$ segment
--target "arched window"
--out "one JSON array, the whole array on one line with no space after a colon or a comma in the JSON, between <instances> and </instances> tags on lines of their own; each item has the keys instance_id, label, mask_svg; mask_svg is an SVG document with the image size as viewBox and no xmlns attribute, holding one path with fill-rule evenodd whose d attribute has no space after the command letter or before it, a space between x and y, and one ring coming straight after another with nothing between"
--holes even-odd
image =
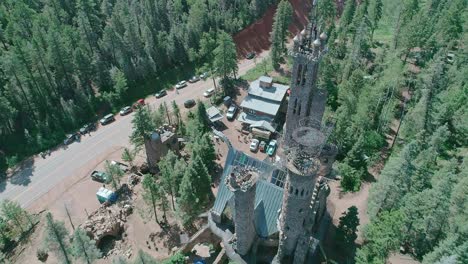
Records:
<instances>
[{"instance_id":1,"label":"arched window","mask_svg":"<svg viewBox=\"0 0 468 264\"><path fill-rule=\"evenodd\" d=\"M304 196L304 189L302 189L301 192L301 197Z\"/></svg>"},{"instance_id":2,"label":"arched window","mask_svg":"<svg viewBox=\"0 0 468 264\"><path fill-rule=\"evenodd\" d=\"M295 189L295 195L298 196L299 190L297 189Z\"/></svg>"},{"instance_id":3,"label":"arched window","mask_svg":"<svg viewBox=\"0 0 468 264\"><path fill-rule=\"evenodd\" d=\"M297 72L296 80L296 84L299 85L301 81L302 77L302 64L299 64Z\"/></svg>"},{"instance_id":4,"label":"arched window","mask_svg":"<svg viewBox=\"0 0 468 264\"><path fill-rule=\"evenodd\" d=\"M299 102L299 106L298 113L296 114L300 115L301 113L301 105Z\"/></svg>"},{"instance_id":5,"label":"arched window","mask_svg":"<svg viewBox=\"0 0 468 264\"><path fill-rule=\"evenodd\" d=\"M303 69L302 75L300 76L302 76L301 81L301 85L304 86L306 81L307 75L307 65L305 65Z\"/></svg>"},{"instance_id":6,"label":"arched window","mask_svg":"<svg viewBox=\"0 0 468 264\"><path fill-rule=\"evenodd\" d=\"M297 100L298 102L297 98L295 98L293 110L293 114L297 113L296 112L297 104Z\"/></svg>"}]
</instances>

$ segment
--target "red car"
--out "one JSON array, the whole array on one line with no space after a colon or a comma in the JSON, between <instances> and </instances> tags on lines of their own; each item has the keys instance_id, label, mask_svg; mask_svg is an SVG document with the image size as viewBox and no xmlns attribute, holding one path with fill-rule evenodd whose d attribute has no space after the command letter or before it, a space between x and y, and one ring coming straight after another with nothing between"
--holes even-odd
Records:
<instances>
[{"instance_id":1,"label":"red car","mask_svg":"<svg viewBox=\"0 0 468 264\"><path fill-rule=\"evenodd\" d=\"M137 100L137 102L133 104L132 108L135 109L136 109L141 106L144 106L145 105L145 101L144 99L141 99Z\"/></svg>"}]
</instances>

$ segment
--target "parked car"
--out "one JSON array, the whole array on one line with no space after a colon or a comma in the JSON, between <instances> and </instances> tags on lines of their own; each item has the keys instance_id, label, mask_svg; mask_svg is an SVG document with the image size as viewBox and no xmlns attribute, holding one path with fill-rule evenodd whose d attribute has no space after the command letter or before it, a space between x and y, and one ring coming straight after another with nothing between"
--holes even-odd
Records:
<instances>
[{"instance_id":1,"label":"parked car","mask_svg":"<svg viewBox=\"0 0 468 264\"><path fill-rule=\"evenodd\" d=\"M226 116L228 120L233 120L235 117L237 111L237 107L234 105L232 105L228 108Z\"/></svg>"},{"instance_id":2,"label":"parked car","mask_svg":"<svg viewBox=\"0 0 468 264\"><path fill-rule=\"evenodd\" d=\"M167 91L165 90L161 90L163 91L160 91L157 93L155 95L156 98L160 98L165 96L167 95Z\"/></svg>"},{"instance_id":3,"label":"parked car","mask_svg":"<svg viewBox=\"0 0 468 264\"><path fill-rule=\"evenodd\" d=\"M72 134L68 134L66 135L66 139L64 140L64 144L67 145L68 145L80 139L80 134L78 133L74 133Z\"/></svg>"},{"instance_id":4,"label":"parked car","mask_svg":"<svg viewBox=\"0 0 468 264\"><path fill-rule=\"evenodd\" d=\"M271 140L267 148L267 153L269 156L273 156L276 150L277 146L277 141L275 140Z\"/></svg>"},{"instance_id":5,"label":"parked car","mask_svg":"<svg viewBox=\"0 0 468 264\"><path fill-rule=\"evenodd\" d=\"M246 59L250 60L254 58L255 58L256 54L255 52L250 52L246 55Z\"/></svg>"},{"instance_id":6,"label":"parked car","mask_svg":"<svg viewBox=\"0 0 468 264\"><path fill-rule=\"evenodd\" d=\"M98 182L105 183L109 183L110 179L106 173L101 171L93 171L91 174L91 179Z\"/></svg>"},{"instance_id":7,"label":"parked car","mask_svg":"<svg viewBox=\"0 0 468 264\"><path fill-rule=\"evenodd\" d=\"M89 133L90 131L94 131L96 128L96 124L92 122L92 123L85 124L82 128L81 127L79 132L83 135Z\"/></svg>"},{"instance_id":8,"label":"parked car","mask_svg":"<svg viewBox=\"0 0 468 264\"><path fill-rule=\"evenodd\" d=\"M259 145L259 149L261 152L265 152L266 150L266 142L262 140Z\"/></svg>"},{"instance_id":9,"label":"parked car","mask_svg":"<svg viewBox=\"0 0 468 264\"><path fill-rule=\"evenodd\" d=\"M203 93L204 97L209 97L214 94L214 88L212 88L207 90Z\"/></svg>"},{"instance_id":10,"label":"parked car","mask_svg":"<svg viewBox=\"0 0 468 264\"><path fill-rule=\"evenodd\" d=\"M132 109L135 110L145 105L146 104L144 99L140 99L132 105Z\"/></svg>"},{"instance_id":11,"label":"parked car","mask_svg":"<svg viewBox=\"0 0 468 264\"><path fill-rule=\"evenodd\" d=\"M190 83L194 83L200 80L200 78L199 77L195 75L196 76L192 76L189 80Z\"/></svg>"},{"instance_id":12,"label":"parked car","mask_svg":"<svg viewBox=\"0 0 468 264\"><path fill-rule=\"evenodd\" d=\"M101 125L105 125L114 121L115 121L114 115L113 114L109 114L105 116L100 120Z\"/></svg>"},{"instance_id":13,"label":"parked car","mask_svg":"<svg viewBox=\"0 0 468 264\"><path fill-rule=\"evenodd\" d=\"M185 81L181 81L175 85L176 90L177 89L180 89L185 87L187 86L187 82Z\"/></svg>"},{"instance_id":14,"label":"parked car","mask_svg":"<svg viewBox=\"0 0 468 264\"><path fill-rule=\"evenodd\" d=\"M184 102L184 107L189 108L190 108L196 105L196 104L195 100L191 99L187 100Z\"/></svg>"},{"instance_id":15,"label":"parked car","mask_svg":"<svg viewBox=\"0 0 468 264\"><path fill-rule=\"evenodd\" d=\"M203 72L205 73L200 74L199 78L204 80L208 78L209 77L209 73L207 72Z\"/></svg>"},{"instance_id":16,"label":"parked car","mask_svg":"<svg viewBox=\"0 0 468 264\"><path fill-rule=\"evenodd\" d=\"M129 106L125 106L127 107L122 108L119 113L121 116L124 116L132 112L132 108Z\"/></svg>"},{"instance_id":17,"label":"parked car","mask_svg":"<svg viewBox=\"0 0 468 264\"><path fill-rule=\"evenodd\" d=\"M257 139L253 139L250 145L250 149L252 152L256 152L258 150L259 144L259 140Z\"/></svg>"}]
</instances>

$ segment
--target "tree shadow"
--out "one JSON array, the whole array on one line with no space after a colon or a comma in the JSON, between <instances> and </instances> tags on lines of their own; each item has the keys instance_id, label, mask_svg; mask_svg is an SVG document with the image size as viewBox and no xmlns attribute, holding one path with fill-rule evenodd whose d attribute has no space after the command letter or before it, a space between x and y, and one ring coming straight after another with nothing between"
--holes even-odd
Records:
<instances>
[{"instance_id":1,"label":"tree shadow","mask_svg":"<svg viewBox=\"0 0 468 264\"><path fill-rule=\"evenodd\" d=\"M12 172L13 176L10 179L10 183L17 185L27 186L31 182L30 178L33 174L35 168L34 163L34 159L30 158L21 163L20 165L16 167L13 173ZM1 192L1 188L0 186L0 190Z\"/></svg>"},{"instance_id":2,"label":"tree shadow","mask_svg":"<svg viewBox=\"0 0 468 264\"><path fill-rule=\"evenodd\" d=\"M156 241L155 238L157 238L161 241L163 241L164 248L173 249L171 248L180 246L180 236L182 233L180 228L176 223L175 225L165 228L160 231L156 233L150 233L149 238L154 245Z\"/></svg>"}]
</instances>

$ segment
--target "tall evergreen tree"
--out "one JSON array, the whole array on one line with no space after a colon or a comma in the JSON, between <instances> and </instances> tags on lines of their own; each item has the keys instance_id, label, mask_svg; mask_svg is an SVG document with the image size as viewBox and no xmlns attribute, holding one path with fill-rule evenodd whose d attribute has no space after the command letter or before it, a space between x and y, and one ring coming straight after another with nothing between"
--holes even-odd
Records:
<instances>
[{"instance_id":1,"label":"tall evergreen tree","mask_svg":"<svg viewBox=\"0 0 468 264\"><path fill-rule=\"evenodd\" d=\"M52 215L49 211L46 215L45 241L45 243L48 249L54 251L57 255L58 259L62 262L68 264L72 261L70 254L70 246L68 242L69 238L69 234L65 227L63 222L54 220Z\"/></svg>"},{"instance_id":2,"label":"tall evergreen tree","mask_svg":"<svg viewBox=\"0 0 468 264\"><path fill-rule=\"evenodd\" d=\"M84 230L80 228L77 228L73 235L72 249L72 253L76 258L80 259L88 264L94 263L97 259L101 257L101 252L96 246L95 241L90 239Z\"/></svg>"}]
</instances>

